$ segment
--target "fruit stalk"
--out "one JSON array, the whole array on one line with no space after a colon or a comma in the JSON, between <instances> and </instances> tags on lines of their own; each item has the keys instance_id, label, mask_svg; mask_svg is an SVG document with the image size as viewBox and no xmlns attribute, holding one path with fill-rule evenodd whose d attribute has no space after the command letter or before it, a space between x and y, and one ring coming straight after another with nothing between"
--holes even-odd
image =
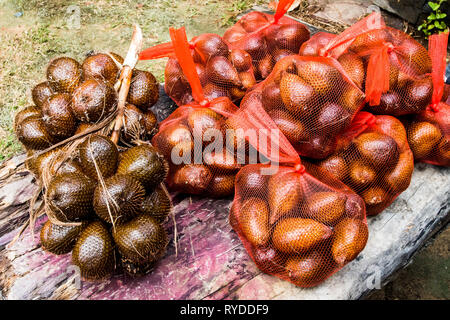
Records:
<instances>
[{"instance_id":1,"label":"fruit stalk","mask_svg":"<svg viewBox=\"0 0 450 320\"><path fill-rule=\"evenodd\" d=\"M124 120L124 109L130 86L132 74L132 70L133 70L138 60L138 55L142 47L143 38L141 28L135 23L132 37L130 46L123 64L120 77L118 81L119 85L119 95L117 111L117 115L114 124L114 129L111 135L111 139L116 145L118 142L121 128L122 128Z\"/></svg>"}]
</instances>

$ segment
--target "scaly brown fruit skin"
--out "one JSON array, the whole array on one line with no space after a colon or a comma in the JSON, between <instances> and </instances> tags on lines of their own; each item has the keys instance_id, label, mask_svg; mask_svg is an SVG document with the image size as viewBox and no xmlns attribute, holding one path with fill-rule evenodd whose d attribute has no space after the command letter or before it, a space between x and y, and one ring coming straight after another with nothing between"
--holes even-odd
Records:
<instances>
[{"instance_id":1,"label":"scaly brown fruit skin","mask_svg":"<svg viewBox=\"0 0 450 320\"><path fill-rule=\"evenodd\" d=\"M42 113L40 108L36 106L29 106L23 109L22 109L16 113L14 120L14 127L15 129L17 125L19 125L28 118L33 116L37 117L41 117Z\"/></svg>"},{"instance_id":2,"label":"scaly brown fruit skin","mask_svg":"<svg viewBox=\"0 0 450 320\"><path fill-rule=\"evenodd\" d=\"M284 272L285 268L285 256L273 248L269 246L267 247L252 247L252 252L251 250L252 257L255 263L260 270L266 273L271 274L276 274Z\"/></svg>"},{"instance_id":3,"label":"scaly brown fruit skin","mask_svg":"<svg viewBox=\"0 0 450 320\"><path fill-rule=\"evenodd\" d=\"M190 111L187 117L187 122L189 126L194 137L204 137L205 133L208 129L212 129L221 130L220 122L223 118L221 115L210 109L206 108L197 108L191 111Z\"/></svg>"},{"instance_id":4,"label":"scaly brown fruit skin","mask_svg":"<svg viewBox=\"0 0 450 320\"><path fill-rule=\"evenodd\" d=\"M268 183L268 202L270 209L269 223L273 224L278 220L298 209L301 202L304 196L301 181L301 175L294 172L287 172L279 170L280 171L270 177Z\"/></svg>"},{"instance_id":5,"label":"scaly brown fruit skin","mask_svg":"<svg viewBox=\"0 0 450 320\"><path fill-rule=\"evenodd\" d=\"M266 175L262 175L259 169L259 165L247 165L242 168L239 172L236 177L236 184L240 193L238 194L242 198L246 198L254 196L261 196L268 191L266 188L268 179L270 176Z\"/></svg>"},{"instance_id":6,"label":"scaly brown fruit skin","mask_svg":"<svg viewBox=\"0 0 450 320\"><path fill-rule=\"evenodd\" d=\"M297 150L300 155L304 155L314 159L322 159L326 158L332 154L335 150L336 144L336 137L328 135L324 135L319 133L318 135L311 135L308 141L305 142L298 145Z\"/></svg>"},{"instance_id":7,"label":"scaly brown fruit skin","mask_svg":"<svg viewBox=\"0 0 450 320\"><path fill-rule=\"evenodd\" d=\"M178 155L181 157L185 155L191 155L192 151L193 151L194 141L189 127L185 125L177 123L173 123L166 126L152 139L152 144L157 147L160 152L167 158L170 158L172 154L178 151Z\"/></svg>"},{"instance_id":8,"label":"scaly brown fruit skin","mask_svg":"<svg viewBox=\"0 0 450 320\"><path fill-rule=\"evenodd\" d=\"M272 237L273 244L276 249L285 253L297 253L306 252L323 241L331 237L333 232L331 228L313 219L293 218L287 218L280 221L275 227Z\"/></svg>"},{"instance_id":9,"label":"scaly brown fruit skin","mask_svg":"<svg viewBox=\"0 0 450 320\"><path fill-rule=\"evenodd\" d=\"M345 160L340 156L336 155L332 155L326 159L319 162L318 166L327 171L332 175L339 180L343 181L344 180L348 173L348 167Z\"/></svg>"},{"instance_id":10,"label":"scaly brown fruit skin","mask_svg":"<svg viewBox=\"0 0 450 320\"><path fill-rule=\"evenodd\" d=\"M297 119L286 112L278 109L275 109L268 112L268 114L286 138L295 146L302 143L302 141L307 141L308 137L308 133L304 125Z\"/></svg>"},{"instance_id":11,"label":"scaly brown fruit skin","mask_svg":"<svg viewBox=\"0 0 450 320\"><path fill-rule=\"evenodd\" d=\"M36 151L31 150L27 150L26 154L27 156L27 157L24 163L26 169L32 173L37 179L39 179L39 175L38 168L36 164L36 157L34 156L35 152Z\"/></svg>"},{"instance_id":12,"label":"scaly brown fruit skin","mask_svg":"<svg viewBox=\"0 0 450 320\"><path fill-rule=\"evenodd\" d=\"M203 89L205 98L210 101L220 97L227 97L231 98L229 90L227 90L224 86L220 86L214 83L210 82L203 87ZM188 102L192 102L192 99L191 101Z\"/></svg>"},{"instance_id":13,"label":"scaly brown fruit skin","mask_svg":"<svg viewBox=\"0 0 450 320\"><path fill-rule=\"evenodd\" d=\"M241 49L242 49L248 53L252 56L253 60L260 60L267 55L267 44L263 36L259 34L255 34L254 36L244 38Z\"/></svg>"},{"instance_id":14,"label":"scaly brown fruit skin","mask_svg":"<svg viewBox=\"0 0 450 320\"><path fill-rule=\"evenodd\" d=\"M300 255L289 257L287 261L285 269L290 280L298 286L303 287L308 287L313 286L324 280L335 268L335 264L330 260L325 257L325 253L318 250L314 250Z\"/></svg>"},{"instance_id":15,"label":"scaly brown fruit skin","mask_svg":"<svg viewBox=\"0 0 450 320\"><path fill-rule=\"evenodd\" d=\"M414 160L413 153L409 150L402 153L399 158L398 162L394 169L390 173L386 175L385 179L390 188L389 187L389 192L393 194L397 194L407 189L410 183L412 175L414 168Z\"/></svg>"},{"instance_id":16,"label":"scaly brown fruit skin","mask_svg":"<svg viewBox=\"0 0 450 320\"><path fill-rule=\"evenodd\" d=\"M270 82L263 87L261 95L261 100L263 104L264 108L267 112L271 111L272 109L276 109L282 107L284 104L281 95L280 86L278 85L274 82Z\"/></svg>"},{"instance_id":17,"label":"scaly brown fruit skin","mask_svg":"<svg viewBox=\"0 0 450 320\"><path fill-rule=\"evenodd\" d=\"M362 192L361 196L365 202L367 215L375 215L379 213L387 207L391 198L388 194L383 188L379 187L370 187Z\"/></svg>"},{"instance_id":18,"label":"scaly brown fruit skin","mask_svg":"<svg viewBox=\"0 0 450 320\"><path fill-rule=\"evenodd\" d=\"M128 102L140 108L141 110L146 111L151 107L158 101L159 97L159 85L156 79L152 73L146 71L138 70L133 70L131 82L127 99Z\"/></svg>"},{"instance_id":19,"label":"scaly brown fruit skin","mask_svg":"<svg viewBox=\"0 0 450 320\"><path fill-rule=\"evenodd\" d=\"M184 105L193 101L191 89L189 84L186 78L183 73L181 68L178 62L175 58L169 58L165 70L165 92L175 101L180 105ZM204 91L207 86L202 84Z\"/></svg>"},{"instance_id":20,"label":"scaly brown fruit skin","mask_svg":"<svg viewBox=\"0 0 450 320\"><path fill-rule=\"evenodd\" d=\"M215 174L215 175L212 179L208 189L208 195L215 198L221 198L233 195L234 191L235 174Z\"/></svg>"},{"instance_id":21,"label":"scaly brown fruit skin","mask_svg":"<svg viewBox=\"0 0 450 320\"><path fill-rule=\"evenodd\" d=\"M62 140L71 136L75 132L77 123L76 119L71 110L71 99L69 95L65 93L59 93L61 94L56 94L48 98L45 102L42 107L42 118L48 132L54 137L59 140Z\"/></svg>"},{"instance_id":22,"label":"scaly brown fruit skin","mask_svg":"<svg viewBox=\"0 0 450 320\"><path fill-rule=\"evenodd\" d=\"M124 60L124 58L118 54L113 52L109 52L109 54L121 64L123 64Z\"/></svg>"},{"instance_id":23,"label":"scaly brown fruit skin","mask_svg":"<svg viewBox=\"0 0 450 320\"><path fill-rule=\"evenodd\" d=\"M420 159L425 157L431 154L435 148L442 136L441 132L438 127L433 124L429 122L414 122L409 126L408 133L408 142L413 153L415 159Z\"/></svg>"},{"instance_id":24,"label":"scaly brown fruit skin","mask_svg":"<svg viewBox=\"0 0 450 320\"><path fill-rule=\"evenodd\" d=\"M263 79L267 78L269 76L273 69L274 64L273 63L273 59L271 55L270 54L266 54L266 56L259 60L255 69L257 77Z\"/></svg>"},{"instance_id":25,"label":"scaly brown fruit skin","mask_svg":"<svg viewBox=\"0 0 450 320\"><path fill-rule=\"evenodd\" d=\"M215 56L208 61L206 67L206 71L209 79L213 82L219 85L241 87L242 84L239 78L239 74L232 64L226 57L220 56Z\"/></svg>"},{"instance_id":26,"label":"scaly brown fruit skin","mask_svg":"<svg viewBox=\"0 0 450 320\"><path fill-rule=\"evenodd\" d=\"M156 116L151 110L148 110L148 111L144 113L144 124L146 135L148 138L152 138L158 131L158 124Z\"/></svg>"},{"instance_id":27,"label":"scaly brown fruit skin","mask_svg":"<svg viewBox=\"0 0 450 320\"><path fill-rule=\"evenodd\" d=\"M302 115L304 116L310 114L313 103L314 96L315 96L313 87L300 77L294 74L288 73L283 73L280 84L280 92L282 100L286 109L291 111L293 114Z\"/></svg>"},{"instance_id":28,"label":"scaly brown fruit skin","mask_svg":"<svg viewBox=\"0 0 450 320\"><path fill-rule=\"evenodd\" d=\"M113 273L115 267L114 248L114 244L113 239L104 224L99 221L96 221L89 224L81 233L72 252L72 263L80 268L82 278L88 280L102 280L110 277Z\"/></svg>"},{"instance_id":29,"label":"scaly brown fruit skin","mask_svg":"<svg viewBox=\"0 0 450 320\"><path fill-rule=\"evenodd\" d=\"M436 158L439 163L444 166L450 166L450 140L446 137L442 137L437 147L437 153Z\"/></svg>"},{"instance_id":30,"label":"scaly brown fruit skin","mask_svg":"<svg viewBox=\"0 0 450 320\"><path fill-rule=\"evenodd\" d=\"M113 86L118 76L119 68L111 57L108 54L100 53L89 56L85 59L82 65L83 70L85 79L95 79L107 82L109 85Z\"/></svg>"},{"instance_id":31,"label":"scaly brown fruit skin","mask_svg":"<svg viewBox=\"0 0 450 320\"><path fill-rule=\"evenodd\" d=\"M336 192L317 192L310 195L307 199L307 215L311 218L317 221L325 224L331 226L335 225L344 216L345 210L345 206L346 198Z\"/></svg>"},{"instance_id":32,"label":"scaly brown fruit skin","mask_svg":"<svg viewBox=\"0 0 450 320\"><path fill-rule=\"evenodd\" d=\"M231 62L238 72L241 72L249 70L252 66L252 59L250 55L246 52L244 50L238 49L234 49L230 51L229 58Z\"/></svg>"},{"instance_id":33,"label":"scaly brown fruit skin","mask_svg":"<svg viewBox=\"0 0 450 320\"><path fill-rule=\"evenodd\" d=\"M141 206L141 212L154 218L157 222L162 223L166 220L171 211L172 207L171 199L165 190L161 187L157 187L153 192L146 196Z\"/></svg>"},{"instance_id":34,"label":"scaly brown fruit skin","mask_svg":"<svg viewBox=\"0 0 450 320\"><path fill-rule=\"evenodd\" d=\"M402 60L401 63L405 63L415 72L420 75L432 72L432 62L430 57L426 49L415 40L412 38L405 38L398 50L402 54L398 55ZM401 32L400 30L395 32Z\"/></svg>"},{"instance_id":35,"label":"scaly brown fruit skin","mask_svg":"<svg viewBox=\"0 0 450 320\"><path fill-rule=\"evenodd\" d=\"M304 25L300 24L288 24L280 26L279 28L272 28L273 32L269 33L266 37L268 45L273 50L277 48L280 49L285 49L291 51L293 55L298 53L302 44L309 39L310 35L309 31Z\"/></svg>"},{"instance_id":36,"label":"scaly brown fruit skin","mask_svg":"<svg viewBox=\"0 0 450 320\"><path fill-rule=\"evenodd\" d=\"M352 118L350 113L344 108L340 105L336 103L330 102L326 102L323 106L318 115L317 123L313 123L313 129L318 126L319 130L319 134L325 130L330 134L336 134L341 132L350 125Z\"/></svg>"},{"instance_id":37,"label":"scaly brown fruit skin","mask_svg":"<svg viewBox=\"0 0 450 320\"><path fill-rule=\"evenodd\" d=\"M93 193L95 188L95 184L83 174L79 173L64 173L53 178L50 183L47 191L46 198L49 208L59 221L66 222L80 221L87 218L91 215L93 207L92 208Z\"/></svg>"},{"instance_id":38,"label":"scaly brown fruit skin","mask_svg":"<svg viewBox=\"0 0 450 320\"><path fill-rule=\"evenodd\" d=\"M241 18L238 23L243 27L245 31L249 33L257 30L262 26L269 22L268 21L267 17L262 13L257 11L252 11Z\"/></svg>"},{"instance_id":39,"label":"scaly brown fruit skin","mask_svg":"<svg viewBox=\"0 0 450 320\"><path fill-rule=\"evenodd\" d=\"M209 152L203 152L203 159L204 163L213 169L224 171L223 174L230 174L231 172L235 172L242 166L238 162L235 156L234 156L225 149L222 153L213 151Z\"/></svg>"},{"instance_id":40,"label":"scaly brown fruit skin","mask_svg":"<svg viewBox=\"0 0 450 320\"><path fill-rule=\"evenodd\" d=\"M201 194L206 192L209 185L213 177L213 175L208 167L203 165L197 164L189 164L176 169L173 173L170 174L170 179L168 182L170 189L190 194Z\"/></svg>"},{"instance_id":41,"label":"scaly brown fruit skin","mask_svg":"<svg viewBox=\"0 0 450 320\"><path fill-rule=\"evenodd\" d=\"M140 213L142 204L145 196L145 189L139 181L128 175L117 174L105 180L105 185L98 184L93 194L93 204L96 214L104 221L111 224L118 225L125 223Z\"/></svg>"},{"instance_id":42,"label":"scaly brown fruit skin","mask_svg":"<svg viewBox=\"0 0 450 320\"><path fill-rule=\"evenodd\" d=\"M124 119L121 134L122 139L126 142L130 143L137 140L145 138L146 134L146 125L144 117L144 113L138 108L132 104L126 103L124 110Z\"/></svg>"},{"instance_id":43,"label":"scaly brown fruit skin","mask_svg":"<svg viewBox=\"0 0 450 320\"><path fill-rule=\"evenodd\" d=\"M94 123L99 121L110 115L116 106L118 97L116 92L112 86L100 80L90 79L81 83L75 90L72 96L72 111L76 118L81 121Z\"/></svg>"},{"instance_id":44,"label":"scaly brown fruit skin","mask_svg":"<svg viewBox=\"0 0 450 320\"><path fill-rule=\"evenodd\" d=\"M394 91L389 91L381 95L380 104L377 106L373 106L367 105L367 111L376 114L389 114L391 115L402 114L402 110L405 106L403 102L399 93Z\"/></svg>"},{"instance_id":45,"label":"scaly brown fruit skin","mask_svg":"<svg viewBox=\"0 0 450 320\"><path fill-rule=\"evenodd\" d=\"M117 170L117 174L124 174L129 175L141 182L144 187L149 188L155 188L166 178L168 171L168 165L165 159L158 153L157 149L150 145L144 144L130 148L121 154L121 158Z\"/></svg>"},{"instance_id":46,"label":"scaly brown fruit skin","mask_svg":"<svg viewBox=\"0 0 450 320\"><path fill-rule=\"evenodd\" d=\"M36 171L35 173L38 177L42 177L45 170L49 174L51 178L57 175L67 173L75 173L84 175L83 170L77 160L70 158L66 159L62 147L60 147L41 154L34 158L34 163Z\"/></svg>"},{"instance_id":47,"label":"scaly brown fruit skin","mask_svg":"<svg viewBox=\"0 0 450 320\"><path fill-rule=\"evenodd\" d=\"M334 234L331 251L334 259L338 265L342 266L356 258L356 257L364 248L367 242L368 236L368 231L367 224L358 219L352 219L346 218L337 224L334 229Z\"/></svg>"},{"instance_id":48,"label":"scaly brown fruit skin","mask_svg":"<svg viewBox=\"0 0 450 320\"><path fill-rule=\"evenodd\" d=\"M153 218L147 215L140 215L123 225L117 226L113 235L116 244L120 253L132 262L138 265L144 265L153 264L159 260L164 255L166 247L168 243L168 237L164 228Z\"/></svg>"},{"instance_id":49,"label":"scaly brown fruit skin","mask_svg":"<svg viewBox=\"0 0 450 320\"><path fill-rule=\"evenodd\" d=\"M82 133L95 126L95 124L89 123L80 123L77 128L74 134L75 135Z\"/></svg>"},{"instance_id":50,"label":"scaly brown fruit skin","mask_svg":"<svg viewBox=\"0 0 450 320\"><path fill-rule=\"evenodd\" d=\"M386 168L387 170L394 167L398 160L399 156L399 149L397 144L395 140L389 136L382 133L376 132L367 132L360 135L354 139L354 143L361 154L368 163L376 168Z\"/></svg>"},{"instance_id":51,"label":"scaly brown fruit skin","mask_svg":"<svg viewBox=\"0 0 450 320\"><path fill-rule=\"evenodd\" d=\"M400 115L407 114L418 113L424 110L431 102L432 95L433 91L433 83L430 77L419 80L411 81L407 86L406 92L406 96L404 98L404 105L403 110L400 111L392 114L398 116Z\"/></svg>"},{"instance_id":52,"label":"scaly brown fruit skin","mask_svg":"<svg viewBox=\"0 0 450 320\"><path fill-rule=\"evenodd\" d=\"M350 163L349 169L349 177L350 179L349 184L355 189L359 191L363 188L368 186L376 180L378 174L376 170L365 162L356 160Z\"/></svg>"},{"instance_id":53,"label":"scaly brown fruit skin","mask_svg":"<svg viewBox=\"0 0 450 320\"><path fill-rule=\"evenodd\" d=\"M344 91L341 97L340 98L340 105L346 109L346 110L352 114L356 113L359 109L360 110L364 103L364 94L358 89L354 87L350 86L348 86Z\"/></svg>"},{"instance_id":54,"label":"scaly brown fruit skin","mask_svg":"<svg viewBox=\"0 0 450 320\"><path fill-rule=\"evenodd\" d=\"M259 198L253 197L255 198L250 198L244 201L240 209L239 222L239 228L245 237L253 246L260 247L267 245L270 238L269 219L269 209L265 201Z\"/></svg>"},{"instance_id":55,"label":"scaly brown fruit skin","mask_svg":"<svg viewBox=\"0 0 450 320\"><path fill-rule=\"evenodd\" d=\"M26 161L26 164L27 162L29 167L28 169L34 173L36 177L40 179L42 176L43 171L50 167L53 162L57 159L61 151L60 147L52 150L37 156L34 156ZM28 151L27 154L28 156L32 156L33 152Z\"/></svg>"},{"instance_id":56,"label":"scaly brown fruit skin","mask_svg":"<svg viewBox=\"0 0 450 320\"><path fill-rule=\"evenodd\" d=\"M32 90L32 97L33 101L37 107L41 108L45 101L51 96L55 93L47 81L43 82L42 82L35 86Z\"/></svg>"},{"instance_id":57,"label":"scaly brown fruit skin","mask_svg":"<svg viewBox=\"0 0 450 320\"><path fill-rule=\"evenodd\" d=\"M407 133L405 128L401 121L396 118L392 116L384 115L376 116L376 124L379 130L383 133L393 138L396 142L399 148L399 151L402 152L409 150L409 146L407 140Z\"/></svg>"},{"instance_id":58,"label":"scaly brown fruit skin","mask_svg":"<svg viewBox=\"0 0 450 320\"><path fill-rule=\"evenodd\" d=\"M49 147L56 142L54 138L48 132L45 125L40 116L29 116L24 120L15 124L15 132L17 137L22 144L28 149L37 150L41 150L45 149Z\"/></svg>"},{"instance_id":59,"label":"scaly brown fruit skin","mask_svg":"<svg viewBox=\"0 0 450 320\"><path fill-rule=\"evenodd\" d=\"M53 176L58 174L71 173L83 174L84 176L83 170L77 160L69 159L68 160L61 164L62 160L60 156L59 160L58 157L55 162L51 167L50 170L50 174Z\"/></svg>"},{"instance_id":60,"label":"scaly brown fruit skin","mask_svg":"<svg viewBox=\"0 0 450 320\"><path fill-rule=\"evenodd\" d=\"M347 199L345 205L345 216L350 218L354 218L364 220L366 216L365 209L365 205L364 200L358 195L354 194L352 195L347 195Z\"/></svg>"},{"instance_id":61,"label":"scaly brown fruit skin","mask_svg":"<svg viewBox=\"0 0 450 320\"><path fill-rule=\"evenodd\" d=\"M314 89L318 94L323 95L327 94L336 89L336 84L341 77L339 71L333 67L323 63L314 61L310 61L305 63L297 70L299 76L306 80Z\"/></svg>"},{"instance_id":62,"label":"scaly brown fruit skin","mask_svg":"<svg viewBox=\"0 0 450 320\"><path fill-rule=\"evenodd\" d=\"M364 63L360 57L353 53L349 52L340 56L338 59L341 65L347 73L351 80L360 88L364 87L363 86L365 75Z\"/></svg>"},{"instance_id":63,"label":"scaly brown fruit skin","mask_svg":"<svg viewBox=\"0 0 450 320\"><path fill-rule=\"evenodd\" d=\"M229 50L228 46L221 37L215 34L204 34L192 40L195 42L195 45L194 53L193 57L195 62L200 62L205 64L212 58L216 56L228 56Z\"/></svg>"},{"instance_id":64,"label":"scaly brown fruit skin","mask_svg":"<svg viewBox=\"0 0 450 320\"><path fill-rule=\"evenodd\" d=\"M87 226L88 222L83 222L79 225L71 226L66 226L53 224L49 219L41 229L40 233L40 237L41 245L45 251L58 255L69 253L73 248L78 237L82 230Z\"/></svg>"},{"instance_id":65,"label":"scaly brown fruit skin","mask_svg":"<svg viewBox=\"0 0 450 320\"><path fill-rule=\"evenodd\" d=\"M47 69L47 80L49 84L53 91L58 92L65 92L71 94L81 81L82 77L82 69L80 64L75 60L71 58L65 57L59 57L51 61Z\"/></svg>"},{"instance_id":66,"label":"scaly brown fruit skin","mask_svg":"<svg viewBox=\"0 0 450 320\"><path fill-rule=\"evenodd\" d=\"M78 147L81 165L87 175L93 179L98 180L99 173L105 179L111 176L116 172L119 154L118 150L115 144L107 137L95 134L86 137L84 141Z\"/></svg>"}]
</instances>

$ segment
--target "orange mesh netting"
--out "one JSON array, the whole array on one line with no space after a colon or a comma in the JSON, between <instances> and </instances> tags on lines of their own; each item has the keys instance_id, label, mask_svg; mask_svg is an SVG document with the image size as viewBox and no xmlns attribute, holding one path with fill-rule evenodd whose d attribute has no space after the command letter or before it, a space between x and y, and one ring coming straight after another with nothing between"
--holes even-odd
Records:
<instances>
[{"instance_id":1,"label":"orange mesh netting","mask_svg":"<svg viewBox=\"0 0 450 320\"><path fill-rule=\"evenodd\" d=\"M347 74L335 59L328 57L316 57L292 55L280 60L275 66L272 72L265 80L254 87L244 98L241 103L240 108L250 108L255 104L260 105L277 125L300 155L318 159L324 158L331 154L335 149L338 135L345 131L350 125L353 117L364 104L364 94L358 87L354 85Z\"/></svg>"},{"instance_id":2,"label":"orange mesh netting","mask_svg":"<svg viewBox=\"0 0 450 320\"><path fill-rule=\"evenodd\" d=\"M234 178L240 166L235 155L227 151L226 144L226 136L224 121L238 109L228 97L221 97L209 98L205 95L200 78L196 70L197 66L192 57L184 28L175 30L171 28L170 33L177 62L178 63L191 90L191 95L194 102L181 106L161 123L159 132L153 137L152 142L168 160L170 165L167 183L170 190L193 194L204 194L216 197L224 197L232 194L234 190Z\"/></svg>"},{"instance_id":3,"label":"orange mesh netting","mask_svg":"<svg viewBox=\"0 0 450 320\"><path fill-rule=\"evenodd\" d=\"M250 132L256 132L255 138L246 140L269 160L270 164L250 164L243 167L236 176L235 196L230 213L230 223L239 236L247 251L260 270L303 287L315 286L330 276L356 257L364 249L368 236L368 231L364 204L363 200L341 182L322 169L312 164L302 163L296 151L271 118L264 110L260 104L256 103L239 110L227 121L228 127L244 129L251 136Z\"/></svg>"},{"instance_id":4,"label":"orange mesh netting","mask_svg":"<svg viewBox=\"0 0 450 320\"><path fill-rule=\"evenodd\" d=\"M418 113L424 110L431 101L432 90L433 86L431 78L431 60L425 48L411 37L403 32L386 26L379 13L373 13L346 30L341 34L335 37L323 33L313 37L301 47L300 54L307 55L332 56L337 59L358 87L364 88L367 102L367 110L376 114L386 114L395 116Z\"/></svg>"},{"instance_id":5,"label":"orange mesh netting","mask_svg":"<svg viewBox=\"0 0 450 320\"><path fill-rule=\"evenodd\" d=\"M414 117L411 121L407 121L408 135L408 141L416 159L420 161L443 166L450 166L450 107L448 97L448 89L444 84L444 79L446 64L447 48L449 32L430 36L429 41L429 52L432 62L433 94L431 104L422 112Z\"/></svg>"},{"instance_id":6,"label":"orange mesh netting","mask_svg":"<svg viewBox=\"0 0 450 320\"><path fill-rule=\"evenodd\" d=\"M258 80L265 79L271 72L275 63L284 57L297 53L303 42L309 39L310 35L309 30L302 24L294 20L284 16L294 1L295 0L281 0L278 4L275 15L268 14L255 11L246 14L233 26L224 33L224 39L230 43L231 47L244 50L251 55L255 69L255 75Z\"/></svg>"},{"instance_id":7,"label":"orange mesh netting","mask_svg":"<svg viewBox=\"0 0 450 320\"><path fill-rule=\"evenodd\" d=\"M317 163L318 166L327 171L340 180L361 196L365 203L367 215L374 215L378 214L392 203L397 196L409 186L414 166L413 156L407 142L406 131L402 123L392 116L384 115L375 116L367 112L360 112L356 116L349 130L340 138L336 152L327 158Z\"/></svg>"},{"instance_id":8,"label":"orange mesh netting","mask_svg":"<svg viewBox=\"0 0 450 320\"><path fill-rule=\"evenodd\" d=\"M251 56L246 52L239 49L231 48L226 41L216 34L208 33L193 38L189 43L190 54L195 63L195 69L200 81L203 91L204 96L210 100L220 97L227 97L235 102L240 100L244 95L248 89L252 87L256 82L253 69ZM174 53L175 50L173 42L161 44L144 50L140 53L140 60L156 59L165 57L169 57L165 70L165 90L169 97L179 106L185 105L196 101L187 76L184 72L178 57Z\"/></svg>"}]
</instances>

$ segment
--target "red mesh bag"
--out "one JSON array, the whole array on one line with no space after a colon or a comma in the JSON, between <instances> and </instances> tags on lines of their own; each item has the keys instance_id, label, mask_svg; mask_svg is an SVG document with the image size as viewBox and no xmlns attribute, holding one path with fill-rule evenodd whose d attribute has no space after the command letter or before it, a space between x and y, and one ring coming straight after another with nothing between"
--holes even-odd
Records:
<instances>
[{"instance_id":1,"label":"red mesh bag","mask_svg":"<svg viewBox=\"0 0 450 320\"><path fill-rule=\"evenodd\" d=\"M349 127L353 117L364 104L364 94L350 79L347 74L335 59L327 57L316 57L292 55L280 60L275 66L272 72L265 80L254 87L244 98L241 103L240 108L250 108L256 104L266 111L300 155L317 159L323 159L334 152L336 145L337 137Z\"/></svg>"},{"instance_id":2,"label":"red mesh bag","mask_svg":"<svg viewBox=\"0 0 450 320\"><path fill-rule=\"evenodd\" d=\"M303 42L309 39L310 33L306 26L294 20L284 16L294 1L295 0L282 0L278 3L275 15L272 15L255 11L246 14L233 26L224 33L224 39L229 42L232 48L236 48L244 50L251 55L255 69L255 75L258 80L265 79L270 73L275 63L284 57L293 54L297 54L299 49Z\"/></svg>"},{"instance_id":3,"label":"red mesh bag","mask_svg":"<svg viewBox=\"0 0 450 320\"><path fill-rule=\"evenodd\" d=\"M207 99L203 92L200 79L196 71L196 66L190 52L184 28L176 30L171 28L170 33L176 58L181 67L191 89L194 102L179 107L167 118L160 125L159 132L153 137L152 142L166 158L169 162L169 173L167 179L169 190L192 194L203 194L216 197L224 197L232 194L234 190L234 178L240 167L236 156L229 152L225 142L226 134L224 124L225 119L235 112L238 108L232 103L228 97L219 97L212 99Z\"/></svg>"},{"instance_id":4,"label":"red mesh bag","mask_svg":"<svg viewBox=\"0 0 450 320\"><path fill-rule=\"evenodd\" d=\"M432 68L433 92L431 104L422 112L414 117L407 125L408 132L408 141L416 160L436 165L446 166L450 166L450 107L448 97L448 89L444 83L448 39L449 33L448 32L430 36L429 41L429 53L432 60Z\"/></svg>"},{"instance_id":5,"label":"red mesh bag","mask_svg":"<svg viewBox=\"0 0 450 320\"><path fill-rule=\"evenodd\" d=\"M317 163L319 167L329 172L336 178L340 180L361 196L365 203L367 215L377 215L392 203L397 196L409 186L414 166L414 158L407 141L406 131L402 123L392 116L384 115L375 116L367 112L360 112L356 116L349 130L341 136L335 153L327 158Z\"/></svg>"},{"instance_id":6,"label":"red mesh bag","mask_svg":"<svg viewBox=\"0 0 450 320\"><path fill-rule=\"evenodd\" d=\"M362 199L341 182L313 164L302 164L297 152L264 110L255 105L239 111L226 122L230 127L243 129L247 132L255 132L258 138L246 140L269 160L270 164L249 164L242 168L236 176L235 196L230 213L230 223L239 236L247 251L260 270L303 287L312 287L323 281L357 256L365 246L368 234L364 203Z\"/></svg>"},{"instance_id":7,"label":"red mesh bag","mask_svg":"<svg viewBox=\"0 0 450 320\"><path fill-rule=\"evenodd\" d=\"M210 100L220 97L228 97L234 102L242 99L246 91L253 86L256 82L253 70L252 59L248 53L242 50L235 48L231 48L227 42L217 34L207 33L193 38L189 43L190 53L194 60L196 69L203 91L204 96ZM140 54L139 60L159 59L157 58L169 57L165 70L165 90L169 97L179 106L185 105L195 101L191 87L188 79L180 65L180 62L174 53L175 49L172 41L145 49Z\"/></svg>"},{"instance_id":8,"label":"red mesh bag","mask_svg":"<svg viewBox=\"0 0 450 320\"><path fill-rule=\"evenodd\" d=\"M431 78L431 60L425 48L411 37L403 32L386 26L378 13L373 13L346 30L336 37L320 34L304 44L300 50L300 54L307 55L332 56L336 58L349 75L356 85L365 90L367 104L366 109L374 114L386 114L395 116L418 113L424 110L431 101L433 84Z\"/></svg>"}]
</instances>

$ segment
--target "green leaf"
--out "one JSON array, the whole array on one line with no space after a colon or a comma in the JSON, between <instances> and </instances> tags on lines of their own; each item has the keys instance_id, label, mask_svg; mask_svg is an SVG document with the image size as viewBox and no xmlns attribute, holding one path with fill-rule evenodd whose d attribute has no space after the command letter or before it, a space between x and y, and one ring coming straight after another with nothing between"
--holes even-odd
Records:
<instances>
[{"instance_id":1,"label":"green leaf","mask_svg":"<svg viewBox=\"0 0 450 320\"><path fill-rule=\"evenodd\" d=\"M419 26L418 29L419 31L422 30L425 25L423 25L423 24Z\"/></svg>"},{"instance_id":2,"label":"green leaf","mask_svg":"<svg viewBox=\"0 0 450 320\"><path fill-rule=\"evenodd\" d=\"M443 19L447 17L447 14L445 13L440 13L436 15L437 19Z\"/></svg>"},{"instance_id":3,"label":"green leaf","mask_svg":"<svg viewBox=\"0 0 450 320\"><path fill-rule=\"evenodd\" d=\"M427 18L427 20L436 20L437 16L433 13L431 13Z\"/></svg>"},{"instance_id":4,"label":"green leaf","mask_svg":"<svg viewBox=\"0 0 450 320\"><path fill-rule=\"evenodd\" d=\"M429 25L427 29L428 30L430 30L434 28L436 26L433 24L431 25Z\"/></svg>"},{"instance_id":5,"label":"green leaf","mask_svg":"<svg viewBox=\"0 0 450 320\"><path fill-rule=\"evenodd\" d=\"M433 11L436 11L438 8L439 10L440 4L432 2L428 2L428 4Z\"/></svg>"}]
</instances>

